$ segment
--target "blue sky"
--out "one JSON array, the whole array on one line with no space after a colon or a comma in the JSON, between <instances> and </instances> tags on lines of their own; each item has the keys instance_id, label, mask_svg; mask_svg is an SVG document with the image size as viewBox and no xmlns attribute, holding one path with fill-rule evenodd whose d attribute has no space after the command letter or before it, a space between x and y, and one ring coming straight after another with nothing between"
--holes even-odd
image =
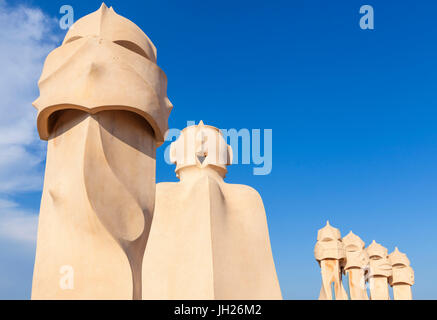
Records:
<instances>
[{"instance_id":1,"label":"blue sky","mask_svg":"<svg viewBox=\"0 0 437 320\"><path fill-rule=\"evenodd\" d=\"M412 296L422 299L436 299L437 230L437 131L435 126L437 113L437 56L435 15L437 3L429 1L314 1L106 1L118 13L130 19L146 32L158 49L158 63L168 76L168 95L174 106L169 121L169 127L182 129L190 119L223 128L273 129L273 171L267 176L254 176L252 165L234 165L229 167L227 182L245 184L255 187L263 198L268 220L273 253L284 299L313 299L318 297L321 279L313 253L317 232L328 220L345 235L352 230L368 244L374 239L392 251L395 245L410 258L416 279ZM0 124L4 148L0 153L0 179L8 185L0 189L0 299L30 298L34 250L34 228L39 207L44 169L45 142L38 141L35 129L35 113L30 103L39 95L36 84L46 55L65 35L54 19L60 19L59 9L66 1L26 1L10 5L0 0L0 30L12 25L22 31L8 41L0 37L1 67L11 72L0 75L3 101L0 105L3 120ZM174 166L167 165L163 158L164 145L157 153L157 181L175 181ZM375 13L375 30L361 30L359 8L365 4L373 5ZM68 2L74 9L75 19L98 9L101 1L72 1ZM12 61L17 56L29 63ZM19 139L14 136L20 130Z\"/></svg>"}]
</instances>

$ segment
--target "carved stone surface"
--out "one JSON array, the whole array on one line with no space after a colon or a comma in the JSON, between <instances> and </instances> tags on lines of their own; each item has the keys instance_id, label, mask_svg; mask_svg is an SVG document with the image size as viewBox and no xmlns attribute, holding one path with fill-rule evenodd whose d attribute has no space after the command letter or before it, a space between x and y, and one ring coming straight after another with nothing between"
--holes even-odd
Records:
<instances>
[{"instance_id":1,"label":"carved stone surface","mask_svg":"<svg viewBox=\"0 0 437 320\"><path fill-rule=\"evenodd\" d=\"M369 288L371 300L390 300L389 283L393 288L393 299L398 300L412 300L411 287L414 283L414 272L410 266L410 262L405 254L401 253L397 248L388 256L386 248L374 241L366 248L363 240L352 232L341 239L339 230L332 227L328 221L326 226L318 231L317 241L314 252L316 259L321 267L322 283L319 299L334 300L344 300L349 298L353 300L369 300L367 291ZM341 273L348 277L348 296L342 285Z\"/></svg>"},{"instance_id":2,"label":"carved stone surface","mask_svg":"<svg viewBox=\"0 0 437 320\"><path fill-rule=\"evenodd\" d=\"M181 181L176 183L158 183L157 188L156 205L152 229L143 262L143 298L148 299L282 299L271 250L265 211L261 197L253 188L244 185L228 184L223 179L227 171L226 166L232 162L231 150L222 137L218 129L201 123L183 130L178 140L172 144L170 152L172 161L176 162L176 173Z\"/></svg>"},{"instance_id":3,"label":"carved stone surface","mask_svg":"<svg viewBox=\"0 0 437 320\"><path fill-rule=\"evenodd\" d=\"M366 250L364 249L365 243L356 235L351 232L342 239L346 254L346 259L344 267L344 272L348 277L350 300L368 300L365 275L369 260Z\"/></svg>"},{"instance_id":4,"label":"carved stone surface","mask_svg":"<svg viewBox=\"0 0 437 320\"><path fill-rule=\"evenodd\" d=\"M316 260L318 261L321 268L322 284L319 297L319 300L331 300L333 299L331 286L334 285L334 294L336 300L347 300L347 294L343 286L341 266L343 264L346 257L344 248L341 237L340 231L336 228L332 227L327 220L326 226L318 231L317 242L315 246L314 252Z\"/></svg>"},{"instance_id":5,"label":"carved stone surface","mask_svg":"<svg viewBox=\"0 0 437 320\"><path fill-rule=\"evenodd\" d=\"M62 45L51 52L46 60L39 84L40 96L34 103L38 110L38 130L41 138L48 140L46 168L41 204L32 292L32 299L141 299L141 266L151 224L155 199L155 149L162 142L171 106L166 94L166 76L156 65L156 50L151 42L136 25L103 5L99 10L77 21L67 34ZM72 286L63 287L61 283L65 266L71 273Z\"/></svg>"},{"instance_id":6,"label":"carved stone surface","mask_svg":"<svg viewBox=\"0 0 437 320\"><path fill-rule=\"evenodd\" d=\"M132 22L116 14L112 8L107 8L103 3L100 9L78 20L69 30L61 46L55 49L48 55L39 82L40 96L33 104L38 110L37 126L41 139L48 140L53 122L50 116L58 110L71 109L79 109L91 114L106 110L125 110L133 112L145 118L153 128L158 146L163 143L163 136L168 127L167 122L172 106L166 95L167 81L165 74L156 64L156 50L153 44L143 32Z\"/></svg>"},{"instance_id":7,"label":"carved stone surface","mask_svg":"<svg viewBox=\"0 0 437 320\"><path fill-rule=\"evenodd\" d=\"M390 300L388 284L388 278L392 275L392 270L391 265L388 259L388 254L387 249L378 243L377 244L374 239L373 242L368 246L366 250L369 257L369 278L370 296L371 300Z\"/></svg>"},{"instance_id":8,"label":"carved stone surface","mask_svg":"<svg viewBox=\"0 0 437 320\"><path fill-rule=\"evenodd\" d=\"M406 255L406 254L400 252L396 246L394 251L389 255L389 260L392 266L392 275L389 279L389 283L393 288L393 293L394 299L399 300L411 300L412 298L411 286L414 284L414 271L410 266L410 262Z\"/></svg>"}]
</instances>

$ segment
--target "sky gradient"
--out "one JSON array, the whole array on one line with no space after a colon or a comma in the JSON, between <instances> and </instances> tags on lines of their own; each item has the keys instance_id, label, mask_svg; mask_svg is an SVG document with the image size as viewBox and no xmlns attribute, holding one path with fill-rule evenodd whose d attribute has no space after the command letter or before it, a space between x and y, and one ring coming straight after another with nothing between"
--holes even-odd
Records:
<instances>
[{"instance_id":1,"label":"sky gradient","mask_svg":"<svg viewBox=\"0 0 437 320\"><path fill-rule=\"evenodd\" d=\"M416 284L412 287L415 299L436 299L437 231L437 126L437 55L435 14L437 3L429 1L306 1L105 1L119 14L135 22L152 40L158 51L158 64L168 76L168 95L174 106L168 127L183 129L190 120L222 128L273 129L273 171L265 176L252 175L253 165L234 165L229 167L227 182L245 184L256 188L263 199L268 220L272 249L284 299L317 299L322 278L313 253L318 229L328 221L345 235L351 230L369 244L374 239L392 251L395 246L407 254L415 271ZM0 151L0 179L9 186L0 191L0 299L28 299L30 295L34 254L34 226L39 208L44 170L45 143L38 140L34 110L30 103L38 96L37 80L40 74L44 57L65 35L54 19L60 19L59 9L66 1L25 1L8 4L0 0L0 18L24 9L38 11L25 21L13 28L22 28L20 41L0 39L0 51L12 52L13 48L30 64L28 69L10 55L0 60L1 68L11 71L0 76L3 87L0 92L6 99L0 104L2 117L10 117L11 109L22 110L11 120L23 126L26 135L18 142L11 138L2 142L10 152ZM157 152L157 181L176 181L174 167L164 163L163 152L167 142ZM373 5L375 13L375 30L361 30L359 8L365 4ZM77 19L99 8L101 1L69 1ZM29 38L25 27L35 31L39 26L41 33ZM38 49L27 53L18 49L31 45ZM11 228L26 223L26 232ZM0 120L0 132L9 125ZM17 129L9 128L9 134L13 137ZM7 161L12 155L17 160L12 164ZM16 85L9 84L17 78Z\"/></svg>"}]
</instances>

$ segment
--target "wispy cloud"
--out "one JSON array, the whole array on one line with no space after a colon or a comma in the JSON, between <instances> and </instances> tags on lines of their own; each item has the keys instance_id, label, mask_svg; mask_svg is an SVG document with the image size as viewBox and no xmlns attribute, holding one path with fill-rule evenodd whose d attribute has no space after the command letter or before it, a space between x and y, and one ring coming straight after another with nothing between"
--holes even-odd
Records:
<instances>
[{"instance_id":1,"label":"wispy cloud","mask_svg":"<svg viewBox=\"0 0 437 320\"><path fill-rule=\"evenodd\" d=\"M6 239L26 245L34 246L36 241L38 217L35 213L20 208L18 204L12 201L4 199L0 199L0 239Z\"/></svg>"},{"instance_id":2,"label":"wispy cloud","mask_svg":"<svg viewBox=\"0 0 437 320\"><path fill-rule=\"evenodd\" d=\"M36 241L37 231L37 215L33 212L21 209L17 202L6 199L0 198L0 295L0 299L27 299L30 297Z\"/></svg>"},{"instance_id":3,"label":"wispy cloud","mask_svg":"<svg viewBox=\"0 0 437 320\"><path fill-rule=\"evenodd\" d=\"M25 208L22 202L14 199L31 197L42 188L44 170L43 166L47 144L39 140L36 128L36 111L31 104L38 96L37 82L40 75L45 57L60 41L60 35L65 32L59 28L55 19L48 16L38 8L21 5L16 2L0 0L0 149L0 275L0 298L29 298L37 233L38 215L38 208Z\"/></svg>"},{"instance_id":4,"label":"wispy cloud","mask_svg":"<svg viewBox=\"0 0 437 320\"><path fill-rule=\"evenodd\" d=\"M43 174L43 164L45 155L46 143L39 140L36 128L36 111L31 104L38 95L37 81L41 73L44 60L48 53L59 43L61 31L57 26L56 20L48 16L39 9L0 0L0 150L0 242L3 247L7 243L14 244L13 249L7 251L7 247L0 250L0 270L12 275L17 266L6 264L10 257L16 257L11 261L16 261L18 252L25 256L20 257L27 260L32 254L36 241L37 230L38 208L26 209L17 201L13 201L16 195L23 192L42 190Z\"/></svg>"},{"instance_id":5,"label":"wispy cloud","mask_svg":"<svg viewBox=\"0 0 437 320\"><path fill-rule=\"evenodd\" d=\"M0 132L0 193L12 194L23 191L40 190L42 186L42 165L46 144L39 141L36 129L36 112L30 103L38 96L37 82L42 69L44 58L55 46L59 40L56 27L56 20L47 16L40 9L27 7L22 5L12 6L0 0L0 70L2 70L0 78Z\"/></svg>"}]
</instances>

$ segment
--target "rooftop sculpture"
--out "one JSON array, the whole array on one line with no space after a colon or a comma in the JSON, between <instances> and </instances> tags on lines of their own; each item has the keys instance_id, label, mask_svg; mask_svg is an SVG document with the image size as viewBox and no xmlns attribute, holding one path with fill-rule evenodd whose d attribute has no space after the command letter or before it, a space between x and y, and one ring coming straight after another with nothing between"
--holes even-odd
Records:
<instances>
[{"instance_id":1,"label":"rooftop sculpture","mask_svg":"<svg viewBox=\"0 0 437 320\"><path fill-rule=\"evenodd\" d=\"M342 239L345 249L346 257L343 269L344 274L347 275L350 294L350 298L353 300L368 300L368 297L365 284L365 276L366 268L369 262L369 258L365 249L365 243L356 235L351 232Z\"/></svg>"},{"instance_id":2,"label":"rooftop sculpture","mask_svg":"<svg viewBox=\"0 0 437 320\"><path fill-rule=\"evenodd\" d=\"M170 150L170 159L176 166L176 174L181 182L167 182L157 184L156 203L153 225L143 262L143 297L147 299L282 299L271 250L265 211L261 197L253 188L243 185L225 183L224 178L227 172L227 166L232 163L232 151L217 128L201 123L185 128L178 139L172 143Z\"/></svg>"},{"instance_id":3,"label":"rooftop sculpture","mask_svg":"<svg viewBox=\"0 0 437 320\"><path fill-rule=\"evenodd\" d=\"M394 251L389 255L389 260L391 264L392 268L392 274L389 278L389 282L393 289L393 293L394 299L399 300L412 300L412 294L411 287L414 283L414 271L410 266L410 262L406 255L406 254L400 252L396 246Z\"/></svg>"},{"instance_id":4,"label":"rooftop sculpture","mask_svg":"<svg viewBox=\"0 0 437 320\"><path fill-rule=\"evenodd\" d=\"M342 238L338 229L334 228L327 222L326 226L318 231L318 235L314 253L321 268L322 280L322 287L319 298L323 300L365 300L369 299L367 289L369 289L371 300L390 300L389 285L393 287L393 299L398 300L412 300L411 287L414 283L414 274L407 257L396 248L389 256L386 248L374 241L366 248L364 242L356 235L351 232L346 236ZM342 274L346 275L348 282L348 295L343 286Z\"/></svg>"},{"instance_id":5,"label":"rooftop sculpture","mask_svg":"<svg viewBox=\"0 0 437 320\"><path fill-rule=\"evenodd\" d=\"M228 146L219 129L202 123L185 128L178 139L170 145L170 159L176 166L175 172L180 181L155 184L156 150L163 142L172 105L167 97L167 78L157 64L156 48L147 36L132 22L120 16L103 4L100 9L78 20L68 32L62 44L48 55L39 81L40 95L33 105L38 109L37 126L40 138L48 141L46 168L39 220L37 246L31 299L282 299L271 249L267 221L262 199L256 190L246 185L225 183L227 168L232 162L232 148ZM356 300L369 300L366 285L370 286L370 300L390 299L388 285L393 287L393 299L411 299L414 274L407 257L397 249L389 255L386 248L374 241L366 248L364 242L352 232L342 238L339 230L328 223L318 231L314 254L321 268L322 283L319 299ZM74 284L63 288L65 272L73 272ZM343 274L348 278L349 297L343 285Z\"/></svg>"},{"instance_id":6,"label":"rooftop sculpture","mask_svg":"<svg viewBox=\"0 0 437 320\"><path fill-rule=\"evenodd\" d=\"M390 300L388 284L388 278L392 275L392 270L391 265L388 259L388 254L387 249L378 243L373 240L366 250L369 257L369 275L370 295L373 300Z\"/></svg>"},{"instance_id":7,"label":"rooftop sculpture","mask_svg":"<svg viewBox=\"0 0 437 320\"><path fill-rule=\"evenodd\" d=\"M172 106L166 95L166 75L156 64L156 48L141 29L103 4L100 9L78 20L68 32L61 46L53 50L46 59L39 83L40 96L33 104L38 110L37 128L41 139L48 140L46 168L43 193L41 203L32 293L32 299L141 299L141 265L152 220L155 196L155 150L163 141L163 135L167 129L167 120ZM62 270L74 271L74 287L67 290L60 285L63 275Z\"/></svg>"},{"instance_id":8,"label":"rooftop sculpture","mask_svg":"<svg viewBox=\"0 0 437 320\"><path fill-rule=\"evenodd\" d=\"M339 230L331 226L327 220L326 226L318 231L317 240L314 251L315 257L321 267L322 285L319 296L319 300L333 300L332 292L336 300L347 300L347 294L343 287L341 266L342 266L346 257L344 248ZM333 285L334 290L330 289Z\"/></svg>"}]
</instances>

